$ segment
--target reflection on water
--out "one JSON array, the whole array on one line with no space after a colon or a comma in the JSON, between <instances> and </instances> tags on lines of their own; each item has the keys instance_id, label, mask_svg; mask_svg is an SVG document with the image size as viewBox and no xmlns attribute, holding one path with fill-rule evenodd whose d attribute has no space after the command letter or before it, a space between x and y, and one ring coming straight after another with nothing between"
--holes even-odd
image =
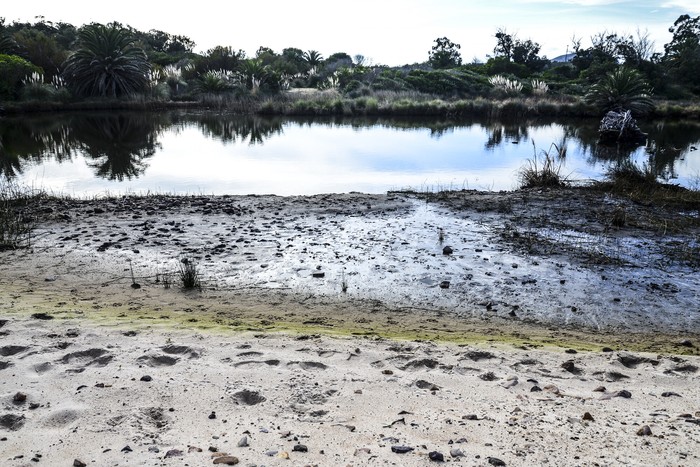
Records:
<instances>
[{"instance_id":1,"label":"reflection on water","mask_svg":"<svg viewBox=\"0 0 700 467\"><path fill-rule=\"evenodd\" d=\"M350 119L270 118L184 112L144 113L103 112L62 114L0 119L0 176L47 189L81 196L108 193L145 192L240 194L255 193L299 194L354 191L381 192L398 188L442 188L515 189L518 171L532 155L548 149L553 143L566 149L565 174L574 179L599 178L608 166L629 160L649 165L664 180L686 185L697 183L700 176L700 124L692 122L648 122L641 127L650 134L647 145L639 148L598 146L597 121L590 120L498 122L477 120L356 118Z\"/></svg>"}]
</instances>

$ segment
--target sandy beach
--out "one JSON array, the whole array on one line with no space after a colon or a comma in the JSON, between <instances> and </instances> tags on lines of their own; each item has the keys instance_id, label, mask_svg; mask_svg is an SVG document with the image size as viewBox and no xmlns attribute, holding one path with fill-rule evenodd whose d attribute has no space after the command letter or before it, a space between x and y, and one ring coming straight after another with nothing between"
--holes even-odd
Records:
<instances>
[{"instance_id":1,"label":"sandy beach","mask_svg":"<svg viewBox=\"0 0 700 467\"><path fill-rule=\"evenodd\" d=\"M700 278L696 263L697 213L656 210L599 192L573 189L563 192L523 191L507 193L459 192L429 199L414 194L214 197L127 197L99 200L47 199L27 212L36 224L29 248L0 252L0 464L9 466L42 465L425 465L434 461L466 465L700 465L700 414L698 378L700 334ZM177 272L184 261L196 263L202 289L182 290Z\"/></svg>"}]
</instances>

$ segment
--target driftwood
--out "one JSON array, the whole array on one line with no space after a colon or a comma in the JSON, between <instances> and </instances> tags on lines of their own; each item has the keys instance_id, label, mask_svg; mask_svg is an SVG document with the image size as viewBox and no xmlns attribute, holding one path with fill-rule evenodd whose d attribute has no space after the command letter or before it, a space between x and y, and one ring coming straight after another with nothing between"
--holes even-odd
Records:
<instances>
[{"instance_id":1,"label":"driftwood","mask_svg":"<svg viewBox=\"0 0 700 467\"><path fill-rule=\"evenodd\" d=\"M638 126L630 111L609 111L601 121L599 131L600 143L605 144L615 144L619 143L640 145L645 143L647 134L641 131Z\"/></svg>"}]
</instances>

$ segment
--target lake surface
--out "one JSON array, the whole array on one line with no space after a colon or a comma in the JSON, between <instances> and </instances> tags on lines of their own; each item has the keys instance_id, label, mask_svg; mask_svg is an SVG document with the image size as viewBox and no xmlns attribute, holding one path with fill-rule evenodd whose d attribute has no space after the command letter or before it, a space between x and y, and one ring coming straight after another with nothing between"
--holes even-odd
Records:
<instances>
[{"instance_id":1,"label":"lake surface","mask_svg":"<svg viewBox=\"0 0 700 467\"><path fill-rule=\"evenodd\" d=\"M628 160L651 166L664 181L696 187L700 181L700 123L694 122L640 122L641 128L650 134L646 146L630 149L596 145L598 120L536 121L517 122L367 118L303 119L248 117L180 111L156 113L125 113L115 112L50 114L28 117L0 119L0 180L9 179L54 193L83 197L137 193L208 194L263 194L296 195L349 192L381 193L396 189L436 190L445 189L511 190L519 187L518 172L535 154L556 153L553 144L566 149L566 156L561 162L561 173L572 180L600 179L609 166Z\"/></svg>"}]
</instances>

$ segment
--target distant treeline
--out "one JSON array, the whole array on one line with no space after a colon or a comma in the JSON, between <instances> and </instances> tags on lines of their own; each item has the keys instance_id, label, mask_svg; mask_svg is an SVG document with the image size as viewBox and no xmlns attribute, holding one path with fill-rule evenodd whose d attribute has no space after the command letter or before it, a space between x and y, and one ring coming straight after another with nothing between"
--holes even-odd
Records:
<instances>
[{"instance_id":1,"label":"distant treeline","mask_svg":"<svg viewBox=\"0 0 700 467\"><path fill-rule=\"evenodd\" d=\"M700 16L681 15L670 28L673 37L660 54L647 33L639 30L632 36L603 31L591 38L591 47L584 48L576 38L568 47L570 53L552 60L540 55L540 44L501 30L495 30L493 55L485 62L463 63L459 45L444 36L435 40L425 62L395 67L369 64L364 56L338 52L324 58L318 51L288 47L280 52L261 46L252 57L229 46L218 46L201 53L194 52L195 42L188 37L155 30L144 32L118 23L85 25L79 28L67 23L42 20L30 23L0 21L0 108L40 102L70 105L86 101L193 102L211 103L256 102L259 110L263 101L295 88L330 90L343 99L369 98L379 96L420 96L450 101L478 97L496 100L524 97L572 102L588 102L604 108L624 106L627 101L619 99L620 95L676 101L696 101L700 93ZM633 80L633 88L619 80Z\"/></svg>"}]
</instances>

